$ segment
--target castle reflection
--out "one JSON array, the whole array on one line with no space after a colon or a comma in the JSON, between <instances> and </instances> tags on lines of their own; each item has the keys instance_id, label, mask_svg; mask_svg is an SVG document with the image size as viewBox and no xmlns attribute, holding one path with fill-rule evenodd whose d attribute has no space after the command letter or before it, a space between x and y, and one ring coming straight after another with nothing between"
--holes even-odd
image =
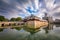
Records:
<instances>
[{"instance_id":1,"label":"castle reflection","mask_svg":"<svg viewBox=\"0 0 60 40\"><path fill-rule=\"evenodd\" d=\"M55 27L60 27L60 25L58 25L60 24L50 24L46 27L42 29L44 30L46 34L49 33L49 30L53 30L54 28L54 25L56 26ZM26 31L31 33L32 34L36 33L42 30L38 29L32 29L24 28L25 31L26 29Z\"/></svg>"},{"instance_id":2,"label":"castle reflection","mask_svg":"<svg viewBox=\"0 0 60 40\"><path fill-rule=\"evenodd\" d=\"M30 32L32 34L36 33L42 30L40 29L32 29L26 28L22 27L24 28L19 27L15 27L10 29L15 29L19 31L22 29L25 31ZM46 27L45 28L41 28L45 31L46 34L49 33L49 30L53 30L54 28L54 25L56 26L55 27L60 27L60 25L59 24L50 24ZM0 28L0 32L3 32L4 29L2 28Z\"/></svg>"}]
</instances>

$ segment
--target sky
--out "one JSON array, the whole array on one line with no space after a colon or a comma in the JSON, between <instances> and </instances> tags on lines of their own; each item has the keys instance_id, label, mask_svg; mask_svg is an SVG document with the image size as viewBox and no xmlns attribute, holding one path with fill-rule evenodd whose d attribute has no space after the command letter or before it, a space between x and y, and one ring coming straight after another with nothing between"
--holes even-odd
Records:
<instances>
[{"instance_id":1,"label":"sky","mask_svg":"<svg viewBox=\"0 0 60 40\"><path fill-rule=\"evenodd\" d=\"M53 17L53 19L60 19L60 0L0 0L0 15L2 15L9 19L13 17L16 17L14 18L18 17L22 17L23 18L32 14L41 18L42 17L44 17L44 13L47 13L48 15Z\"/></svg>"}]
</instances>

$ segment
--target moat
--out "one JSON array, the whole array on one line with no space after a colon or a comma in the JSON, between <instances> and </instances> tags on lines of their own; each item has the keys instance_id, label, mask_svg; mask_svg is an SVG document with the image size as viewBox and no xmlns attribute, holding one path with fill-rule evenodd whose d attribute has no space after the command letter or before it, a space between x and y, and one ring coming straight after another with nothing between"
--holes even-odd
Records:
<instances>
[{"instance_id":1,"label":"moat","mask_svg":"<svg viewBox=\"0 0 60 40\"><path fill-rule=\"evenodd\" d=\"M45 28L41 28L38 30L36 32L36 29L34 33L34 29L32 32L31 30L33 29L28 30L20 27L10 28L2 29L1 27L0 32L0 40L60 40L60 24L49 24L51 25L47 25L49 26ZM49 28L48 29L48 27L49 27Z\"/></svg>"}]
</instances>

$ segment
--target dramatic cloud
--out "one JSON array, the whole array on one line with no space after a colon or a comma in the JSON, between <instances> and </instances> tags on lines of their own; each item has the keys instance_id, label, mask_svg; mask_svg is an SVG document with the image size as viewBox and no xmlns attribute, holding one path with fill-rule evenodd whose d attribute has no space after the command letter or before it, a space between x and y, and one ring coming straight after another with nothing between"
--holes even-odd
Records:
<instances>
[{"instance_id":1,"label":"dramatic cloud","mask_svg":"<svg viewBox=\"0 0 60 40\"><path fill-rule=\"evenodd\" d=\"M2 15L6 17L7 18L15 17L19 17L19 16L23 18L26 16L28 16L32 14L33 14L39 17L43 17L45 12L49 14L47 15L49 15L55 18L59 18L60 16L60 0L0 0L0 15Z\"/></svg>"}]
</instances>

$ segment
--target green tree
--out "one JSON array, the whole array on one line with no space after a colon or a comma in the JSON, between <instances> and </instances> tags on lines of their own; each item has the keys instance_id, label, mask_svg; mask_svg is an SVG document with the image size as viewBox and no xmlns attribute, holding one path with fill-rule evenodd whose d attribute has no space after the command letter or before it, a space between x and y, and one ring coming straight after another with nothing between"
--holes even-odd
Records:
<instances>
[{"instance_id":1,"label":"green tree","mask_svg":"<svg viewBox=\"0 0 60 40\"><path fill-rule=\"evenodd\" d=\"M16 18L11 18L10 21L16 21Z\"/></svg>"},{"instance_id":2,"label":"green tree","mask_svg":"<svg viewBox=\"0 0 60 40\"><path fill-rule=\"evenodd\" d=\"M17 21L21 21L23 19L21 17L17 17L16 20Z\"/></svg>"},{"instance_id":3,"label":"green tree","mask_svg":"<svg viewBox=\"0 0 60 40\"><path fill-rule=\"evenodd\" d=\"M4 16L0 16L0 21L5 21L5 17Z\"/></svg>"}]
</instances>

